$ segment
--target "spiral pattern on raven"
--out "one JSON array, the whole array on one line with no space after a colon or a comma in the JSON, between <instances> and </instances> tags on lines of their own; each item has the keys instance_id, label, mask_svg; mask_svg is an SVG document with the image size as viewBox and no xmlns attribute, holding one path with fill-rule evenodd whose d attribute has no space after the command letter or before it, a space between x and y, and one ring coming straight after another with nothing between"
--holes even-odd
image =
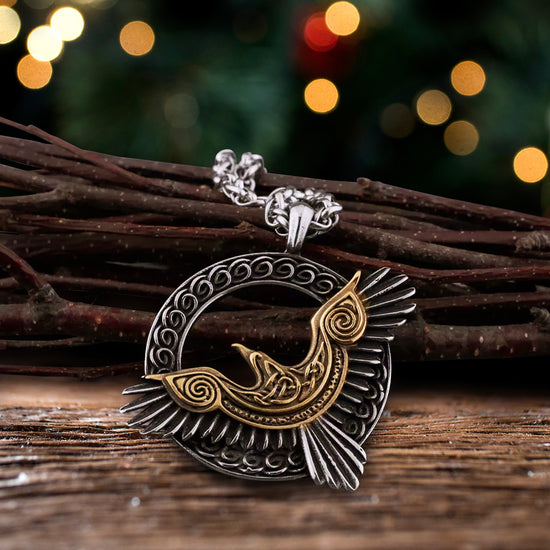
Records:
<instances>
[{"instance_id":1,"label":"spiral pattern on raven","mask_svg":"<svg viewBox=\"0 0 550 550\"><path fill-rule=\"evenodd\" d=\"M356 300L347 300L328 311L324 319L324 326L329 338L342 345L349 345L357 341L362 335L365 329L365 315L355 304Z\"/></svg>"},{"instance_id":2,"label":"spiral pattern on raven","mask_svg":"<svg viewBox=\"0 0 550 550\"><path fill-rule=\"evenodd\" d=\"M206 412L214 409L221 398L221 388L215 378L207 373L197 373L184 378L178 381L181 386L182 394L190 409L196 412Z\"/></svg>"}]
</instances>

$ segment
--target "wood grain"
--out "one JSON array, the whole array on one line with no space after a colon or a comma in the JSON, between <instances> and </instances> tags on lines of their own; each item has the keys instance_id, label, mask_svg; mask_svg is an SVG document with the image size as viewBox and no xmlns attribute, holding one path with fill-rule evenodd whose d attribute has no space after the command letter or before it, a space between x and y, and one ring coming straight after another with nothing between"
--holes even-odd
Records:
<instances>
[{"instance_id":1,"label":"wood grain","mask_svg":"<svg viewBox=\"0 0 550 550\"><path fill-rule=\"evenodd\" d=\"M127 419L117 410L125 401L119 391L137 379L118 377L92 382L1 375L0 380L0 545L4 550L41 549L100 549L121 548L157 549L266 548L272 549L389 548L548 549L550 494L550 399L547 387L495 387L490 384L467 387L402 383L393 390L386 412L368 443L368 464L359 490L352 494L315 487L309 480L273 484L241 481L210 472L185 455L169 440L144 437L124 426Z\"/></svg>"}]
</instances>

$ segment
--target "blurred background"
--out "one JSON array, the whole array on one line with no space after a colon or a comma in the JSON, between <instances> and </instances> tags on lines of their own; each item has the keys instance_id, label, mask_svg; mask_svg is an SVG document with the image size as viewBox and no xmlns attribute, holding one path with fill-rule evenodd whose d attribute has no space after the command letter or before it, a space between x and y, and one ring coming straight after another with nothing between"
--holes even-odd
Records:
<instances>
[{"instance_id":1,"label":"blurred background","mask_svg":"<svg viewBox=\"0 0 550 550\"><path fill-rule=\"evenodd\" d=\"M27 124L34 124L83 148L119 155L210 166L217 151L224 148L262 153L269 171L329 179L352 180L361 176L432 193L550 216L550 185L547 178L550 115L550 3L543 1L518 2L511 0L444 2L437 0L356 0L349 2L238 0L186 2L119 0L0 0L0 115Z\"/></svg>"}]
</instances>

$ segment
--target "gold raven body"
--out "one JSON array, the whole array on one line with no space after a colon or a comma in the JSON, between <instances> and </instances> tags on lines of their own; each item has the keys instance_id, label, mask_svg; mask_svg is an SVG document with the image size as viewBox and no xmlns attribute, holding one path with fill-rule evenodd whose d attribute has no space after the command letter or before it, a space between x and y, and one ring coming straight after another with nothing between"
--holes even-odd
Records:
<instances>
[{"instance_id":1,"label":"gold raven body","mask_svg":"<svg viewBox=\"0 0 550 550\"><path fill-rule=\"evenodd\" d=\"M254 351L240 344L233 344L254 372L256 380L252 386L248 387L237 384L213 368L207 367L192 368L169 373L148 375L148 379L161 380L174 401L188 411L202 413L220 410L237 420L253 426L268 429L282 429L300 426L317 418L330 407L338 396L346 377L348 366L348 348L357 343L364 333L367 323L367 314L362 298L356 289L360 276L358 271L350 282L319 308L311 318L311 344L305 359L297 365L289 366L282 365L261 351Z\"/></svg>"}]
</instances>

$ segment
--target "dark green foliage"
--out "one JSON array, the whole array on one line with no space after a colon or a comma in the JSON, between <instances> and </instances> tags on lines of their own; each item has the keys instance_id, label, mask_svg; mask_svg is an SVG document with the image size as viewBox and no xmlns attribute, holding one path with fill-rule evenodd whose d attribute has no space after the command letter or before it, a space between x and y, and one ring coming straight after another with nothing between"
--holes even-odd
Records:
<instances>
[{"instance_id":1,"label":"dark green foliage","mask_svg":"<svg viewBox=\"0 0 550 550\"><path fill-rule=\"evenodd\" d=\"M28 30L46 20L48 12L17 4L24 25L18 44L0 50L6 89L14 99L3 106L3 114L27 123L41 124L76 145L115 154L209 165L218 149L261 152L270 171L339 179L354 179L360 175L402 186L453 197L538 213L550 207L548 183L524 184L513 174L512 161L517 150L530 145L548 149L548 113L550 93L550 3L539 1L442 2L433 0L355 0L363 18L365 32L361 40L343 40L335 51L324 54L309 53L300 36L305 16L330 4L287 0L275 2L247 0L186 2L140 2L121 0L106 10L82 6L87 25L83 37L67 45L61 58L55 62L52 84L40 91L24 91L15 81L14 68ZM450 121L462 119L475 123L481 137L477 150L463 158L449 152L442 141L445 125L430 127L417 120L412 135L401 140L384 136L379 123L381 111L394 101L412 106L419 92L436 87L449 95L454 106ZM332 113L322 116L309 111L303 101L303 89L310 79L319 76L331 77L340 89L340 106ZM149 54L135 59L122 51L118 42L119 29L131 19L146 19L156 31L156 44ZM452 67L463 59L472 59L482 64L488 77L485 89L478 96L462 97L452 89L449 78ZM165 101L176 95L171 107Z\"/></svg>"}]
</instances>

